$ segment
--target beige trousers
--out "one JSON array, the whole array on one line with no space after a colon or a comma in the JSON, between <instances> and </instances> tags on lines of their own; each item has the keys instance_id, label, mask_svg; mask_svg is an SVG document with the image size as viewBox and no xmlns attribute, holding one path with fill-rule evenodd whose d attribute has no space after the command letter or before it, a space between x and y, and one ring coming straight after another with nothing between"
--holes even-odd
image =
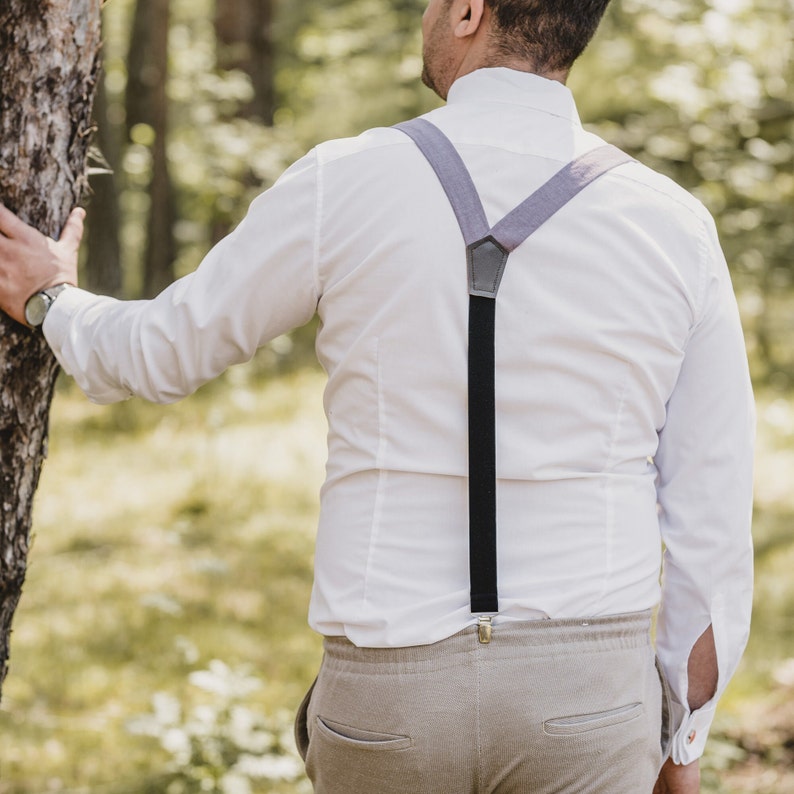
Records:
<instances>
[{"instance_id":1,"label":"beige trousers","mask_svg":"<svg viewBox=\"0 0 794 794\"><path fill-rule=\"evenodd\" d=\"M659 674L650 640L650 612L583 620L548 620L496 625L490 645L479 644L476 626L433 645L394 649L361 649L341 638L327 638L319 677L303 702L296 721L296 740L317 794L650 794L669 743L667 688Z\"/></svg>"}]
</instances>

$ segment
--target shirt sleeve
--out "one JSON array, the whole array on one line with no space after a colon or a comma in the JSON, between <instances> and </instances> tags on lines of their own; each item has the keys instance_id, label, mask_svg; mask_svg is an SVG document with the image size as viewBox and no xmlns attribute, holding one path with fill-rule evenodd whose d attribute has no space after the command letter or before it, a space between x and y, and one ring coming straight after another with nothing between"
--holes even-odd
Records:
<instances>
[{"instance_id":1,"label":"shirt sleeve","mask_svg":"<svg viewBox=\"0 0 794 794\"><path fill-rule=\"evenodd\" d=\"M136 395L154 402L169 403L188 395L233 364L249 360L261 345L281 334L310 320L316 309L319 296L316 262L317 180L316 158L313 151L286 171L273 187L256 198L240 225L210 251L195 272L177 281L151 301L120 301L75 289L65 290L52 305L44 324L44 334L64 370L69 373L92 401L105 404Z\"/></svg>"},{"instance_id":2,"label":"shirt sleeve","mask_svg":"<svg viewBox=\"0 0 794 794\"><path fill-rule=\"evenodd\" d=\"M672 760L679 764L688 764L702 755L718 700L737 667L748 638L752 601L753 560L750 529L752 506L752 470L755 416L744 341L727 266L719 245L713 222L709 217L702 245L705 262L701 308L687 345L678 381L669 401L655 461L658 471L657 489L662 540L665 547L662 577L662 599L657 628L657 653L670 685L673 716ZM689 711L687 665L691 648L710 624L713 628L719 671L718 688L712 700L696 711Z\"/></svg>"}]
</instances>

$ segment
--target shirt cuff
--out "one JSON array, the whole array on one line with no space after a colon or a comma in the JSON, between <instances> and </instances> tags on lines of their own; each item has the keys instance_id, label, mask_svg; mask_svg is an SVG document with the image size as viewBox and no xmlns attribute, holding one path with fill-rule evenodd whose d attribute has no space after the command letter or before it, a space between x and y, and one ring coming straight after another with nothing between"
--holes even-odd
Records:
<instances>
[{"instance_id":1,"label":"shirt cuff","mask_svg":"<svg viewBox=\"0 0 794 794\"><path fill-rule=\"evenodd\" d=\"M675 764L685 765L693 762L702 757L716 710L716 704L710 703L699 709L691 712L683 706L673 700L671 704L672 709L673 725L679 725L672 737L670 757Z\"/></svg>"},{"instance_id":2,"label":"shirt cuff","mask_svg":"<svg viewBox=\"0 0 794 794\"><path fill-rule=\"evenodd\" d=\"M48 310L42 328L45 338L50 346L57 355L67 335L70 320L75 311L81 306L96 298L93 294L74 286L70 286L59 294Z\"/></svg>"},{"instance_id":3,"label":"shirt cuff","mask_svg":"<svg viewBox=\"0 0 794 794\"><path fill-rule=\"evenodd\" d=\"M42 328L44 336L62 369L76 380L81 389L92 403L107 404L128 399L131 395L130 391L116 384L112 384L103 379L89 379L85 372L90 351L76 343L74 323L77 314L81 312L85 315L93 307L98 308L116 299L99 296L76 287L70 287L60 293L47 312Z\"/></svg>"}]
</instances>

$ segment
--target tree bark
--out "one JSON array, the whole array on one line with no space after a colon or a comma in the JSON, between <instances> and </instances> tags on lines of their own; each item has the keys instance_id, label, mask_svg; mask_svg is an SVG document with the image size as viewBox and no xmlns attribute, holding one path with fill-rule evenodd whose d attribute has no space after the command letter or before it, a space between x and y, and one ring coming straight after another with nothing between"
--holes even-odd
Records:
<instances>
[{"instance_id":1,"label":"tree bark","mask_svg":"<svg viewBox=\"0 0 794 794\"><path fill-rule=\"evenodd\" d=\"M100 0L3 0L0 10L0 201L49 236L57 237L72 207L79 201L86 184L84 176L86 154L91 132L91 108L98 70L100 42ZM11 623L24 583L30 538L32 502L46 450L48 417L57 365L41 334L24 328L0 313L0 692L8 670Z\"/></svg>"}]
</instances>

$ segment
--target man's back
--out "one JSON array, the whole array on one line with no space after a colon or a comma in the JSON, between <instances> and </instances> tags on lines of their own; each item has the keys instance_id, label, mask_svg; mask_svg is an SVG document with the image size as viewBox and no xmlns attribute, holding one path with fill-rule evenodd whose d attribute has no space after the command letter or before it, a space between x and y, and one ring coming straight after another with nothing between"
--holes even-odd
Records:
<instances>
[{"instance_id":1,"label":"man's back","mask_svg":"<svg viewBox=\"0 0 794 794\"><path fill-rule=\"evenodd\" d=\"M496 361L499 569L502 615L516 618L610 614L652 607L658 601L659 535L653 457L690 334L714 302L713 282L729 278L706 213L686 192L638 164L627 164L592 184L512 254L497 301ZM324 490L312 621L324 634L345 634L361 645L408 645L441 639L468 624L466 395L467 293L465 246L452 210L433 171L410 140L395 130L374 130L357 139L323 144L304 173L317 181L316 260L321 326L317 352L330 377L325 401L330 424L328 480ZM427 116L454 141L480 192L489 221L493 224L569 161L601 142L581 129L567 88L532 75L501 69L479 71L456 82L448 106ZM744 366L740 348L723 351L727 365Z\"/></svg>"}]
</instances>

